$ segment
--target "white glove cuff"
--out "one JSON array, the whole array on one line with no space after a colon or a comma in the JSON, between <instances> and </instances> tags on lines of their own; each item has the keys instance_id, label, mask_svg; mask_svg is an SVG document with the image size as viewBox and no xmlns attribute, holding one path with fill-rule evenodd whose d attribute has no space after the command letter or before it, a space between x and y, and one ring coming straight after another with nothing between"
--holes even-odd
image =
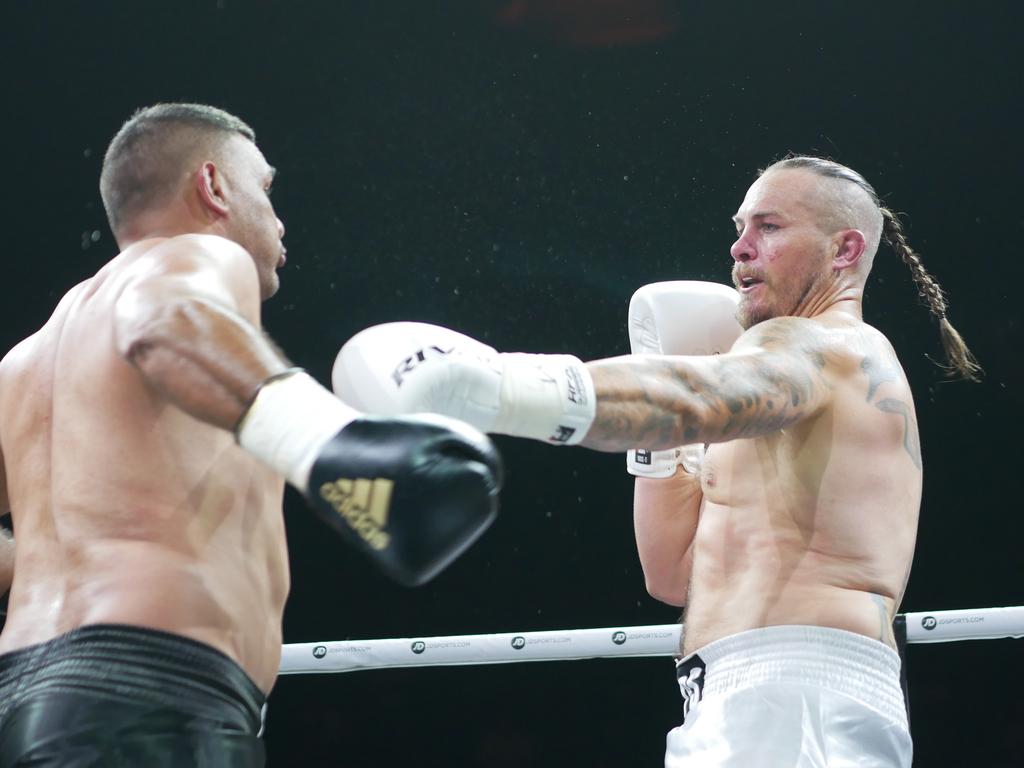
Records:
<instances>
[{"instance_id":1,"label":"white glove cuff","mask_svg":"<svg viewBox=\"0 0 1024 768\"><path fill-rule=\"evenodd\" d=\"M499 355L502 366L501 407L491 431L499 433L536 439L559 445L575 445L584 439L594 420L596 409L596 397L592 377L584 364L575 356L507 353Z\"/></svg>"},{"instance_id":2,"label":"white glove cuff","mask_svg":"<svg viewBox=\"0 0 1024 768\"><path fill-rule=\"evenodd\" d=\"M300 490L305 492L311 468L322 447L344 427L362 414L343 403L304 371L269 381L260 390L235 430L239 446L285 476L288 482Z\"/></svg>"},{"instance_id":3,"label":"white glove cuff","mask_svg":"<svg viewBox=\"0 0 1024 768\"><path fill-rule=\"evenodd\" d=\"M643 449L635 449L628 451L626 457L627 471L634 476L656 479L664 479L674 476L678 466L682 466L686 473L696 476L701 474L705 449L704 445L699 443L686 445L670 449L654 451Z\"/></svg>"},{"instance_id":4,"label":"white glove cuff","mask_svg":"<svg viewBox=\"0 0 1024 768\"><path fill-rule=\"evenodd\" d=\"M680 462L681 447L664 450L654 451L643 449L633 449L628 451L626 455L627 471L634 476L655 479L665 479L673 476Z\"/></svg>"},{"instance_id":5,"label":"white glove cuff","mask_svg":"<svg viewBox=\"0 0 1024 768\"><path fill-rule=\"evenodd\" d=\"M692 475L700 475L702 472L703 463L706 450L706 445L699 443L685 445L678 449L679 454L678 458L680 464L686 472Z\"/></svg>"}]
</instances>

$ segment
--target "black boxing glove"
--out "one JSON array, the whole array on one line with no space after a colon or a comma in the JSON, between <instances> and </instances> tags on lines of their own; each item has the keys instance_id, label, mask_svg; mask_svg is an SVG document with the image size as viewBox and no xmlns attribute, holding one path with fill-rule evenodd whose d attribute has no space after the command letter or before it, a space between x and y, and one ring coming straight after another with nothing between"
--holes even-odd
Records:
<instances>
[{"instance_id":1,"label":"black boxing glove","mask_svg":"<svg viewBox=\"0 0 1024 768\"><path fill-rule=\"evenodd\" d=\"M278 471L303 494L317 514L393 579L408 586L425 583L458 557L485 531L497 513L502 470L500 457L488 437L463 422L441 416L369 417L347 406L305 373L294 369L266 380L235 430L240 446Z\"/></svg>"}]
</instances>

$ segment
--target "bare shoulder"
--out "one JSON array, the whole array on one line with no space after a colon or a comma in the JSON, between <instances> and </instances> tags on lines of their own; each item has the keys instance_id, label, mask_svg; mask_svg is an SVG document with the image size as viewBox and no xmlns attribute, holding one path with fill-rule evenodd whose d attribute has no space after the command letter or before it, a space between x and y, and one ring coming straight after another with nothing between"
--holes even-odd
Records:
<instances>
[{"instance_id":1,"label":"bare shoulder","mask_svg":"<svg viewBox=\"0 0 1024 768\"><path fill-rule=\"evenodd\" d=\"M258 318L260 298L259 281L254 261L246 250L235 242L213 235L185 234L163 240L151 247L128 267L130 275L124 283L125 295L144 298L143 303L158 304L184 297L208 300L240 312L247 318Z\"/></svg>"},{"instance_id":2,"label":"bare shoulder","mask_svg":"<svg viewBox=\"0 0 1024 768\"><path fill-rule=\"evenodd\" d=\"M888 338L880 331L867 324L861 324L856 340L851 340L851 352L856 355L859 370L868 378L872 391L878 388L883 381L897 381L902 384L907 384L907 379L896 352Z\"/></svg>"},{"instance_id":3,"label":"bare shoulder","mask_svg":"<svg viewBox=\"0 0 1024 768\"><path fill-rule=\"evenodd\" d=\"M226 276L242 276L249 275L256 281L256 272L253 260L242 246L230 240L215 235L199 234L183 234L164 240L147 251L148 260L158 270L174 273L199 271L222 273Z\"/></svg>"},{"instance_id":4,"label":"bare shoulder","mask_svg":"<svg viewBox=\"0 0 1024 768\"><path fill-rule=\"evenodd\" d=\"M78 297L87 289L90 282L86 280L77 284L65 293L58 303L50 317L44 325L34 333L20 341L0 358L0 387L3 387L3 381L32 366L34 353L37 347L45 333L47 327L60 322Z\"/></svg>"},{"instance_id":5,"label":"bare shoulder","mask_svg":"<svg viewBox=\"0 0 1024 768\"><path fill-rule=\"evenodd\" d=\"M17 370L23 366L28 354L34 339L34 335L21 341L3 355L0 359L0 402L2 402L3 394L4 381L11 376L11 372Z\"/></svg>"},{"instance_id":6,"label":"bare shoulder","mask_svg":"<svg viewBox=\"0 0 1024 768\"><path fill-rule=\"evenodd\" d=\"M847 316L817 318L779 317L765 321L747 330L734 345L733 351L761 352L803 358L824 374L834 378L856 377L862 374L866 357L895 362L895 354L885 337L871 326Z\"/></svg>"},{"instance_id":7,"label":"bare shoulder","mask_svg":"<svg viewBox=\"0 0 1024 768\"><path fill-rule=\"evenodd\" d=\"M796 358L807 367L817 369L819 380L831 393L829 403L849 414L849 418L863 425L877 424L868 413L880 415L891 423L904 451L919 471L922 467L921 452L915 410L910 386L893 347L884 334L868 324L847 316L836 316L818 319L778 318L759 324L746 333L734 348L762 349L767 356L789 360L791 368L797 365L791 361Z\"/></svg>"}]
</instances>

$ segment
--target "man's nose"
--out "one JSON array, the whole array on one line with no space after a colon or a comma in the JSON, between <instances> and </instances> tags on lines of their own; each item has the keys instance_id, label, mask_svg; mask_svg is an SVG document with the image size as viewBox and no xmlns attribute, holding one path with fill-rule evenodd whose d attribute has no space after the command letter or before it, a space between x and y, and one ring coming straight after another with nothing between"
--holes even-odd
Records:
<instances>
[{"instance_id":1,"label":"man's nose","mask_svg":"<svg viewBox=\"0 0 1024 768\"><path fill-rule=\"evenodd\" d=\"M282 221L278 218L276 219L279 236L279 239L283 239L285 232L285 227Z\"/></svg>"},{"instance_id":2,"label":"man's nose","mask_svg":"<svg viewBox=\"0 0 1024 768\"><path fill-rule=\"evenodd\" d=\"M744 235L740 235L730 248L730 256L737 262L744 263L754 258L756 253L749 242Z\"/></svg>"}]
</instances>

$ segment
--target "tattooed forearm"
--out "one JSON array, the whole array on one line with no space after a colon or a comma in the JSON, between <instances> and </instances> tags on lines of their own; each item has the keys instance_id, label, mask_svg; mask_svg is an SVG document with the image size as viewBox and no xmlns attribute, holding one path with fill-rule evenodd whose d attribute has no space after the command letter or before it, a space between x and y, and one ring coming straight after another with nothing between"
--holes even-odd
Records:
<instances>
[{"instance_id":1,"label":"tattooed forearm","mask_svg":"<svg viewBox=\"0 0 1024 768\"><path fill-rule=\"evenodd\" d=\"M782 362L766 359L758 362L754 371L749 360L724 360L720 368L720 379L725 383L718 410L728 412L725 420L718 425L708 424L712 429L709 440L728 440L758 436L783 429L806 416L816 403L820 402L829 388L821 373L825 363L820 355L809 353L803 359L799 357Z\"/></svg>"},{"instance_id":2,"label":"tattooed forearm","mask_svg":"<svg viewBox=\"0 0 1024 768\"><path fill-rule=\"evenodd\" d=\"M692 434L692 425L687 425L680 415L678 406L673 399L673 394L658 372L661 366L627 358L620 358L615 360L592 363L590 367L598 396L598 406L594 422L583 445L601 450L623 450L630 447L642 447L657 448L670 447L687 442Z\"/></svg>"},{"instance_id":3,"label":"tattooed forearm","mask_svg":"<svg viewBox=\"0 0 1024 768\"><path fill-rule=\"evenodd\" d=\"M758 356L750 354L712 358L621 358L589 364L599 398L595 421L583 443L586 447L612 451L635 447L662 449L695 442L716 442L764 435L784 428L804 418L826 400L829 387L821 372L826 363L821 356L801 352L795 354Z\"/></svg>"}]
</instances>

